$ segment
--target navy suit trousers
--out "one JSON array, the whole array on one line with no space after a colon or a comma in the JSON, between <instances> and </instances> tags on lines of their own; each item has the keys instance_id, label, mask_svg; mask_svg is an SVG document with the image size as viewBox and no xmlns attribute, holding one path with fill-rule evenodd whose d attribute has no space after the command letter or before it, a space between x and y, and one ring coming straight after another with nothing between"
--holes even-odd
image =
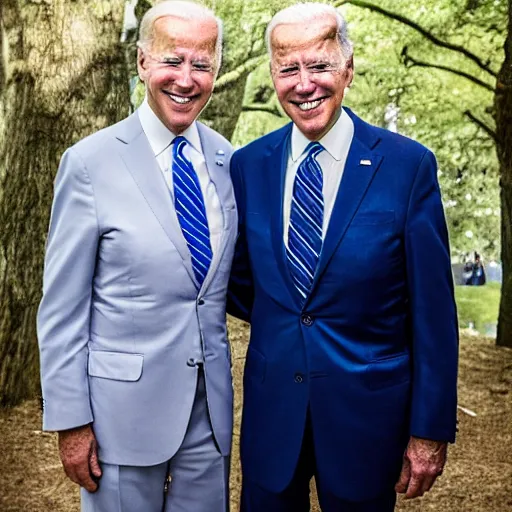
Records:
<instances>
[{"instance_id":1,"label":"navy suit trousers","mask_svg":"<svg viewBox=\"0 0 512 512\"><path fill-rule=\"evenodd\" d=\"M322 512L391 512L395 509L396 495L394 489L375 499L368 501L357 502L342 500L334 495L328 489L323 487L321 475L318 474L315 457L310 416L308 413L300 457L293 478L287 489L279 493L274 493L264 489L246 478L243 480L240 512L310 512L310 478L315 477L317 492Z\"/></svg>"}]
</instances>

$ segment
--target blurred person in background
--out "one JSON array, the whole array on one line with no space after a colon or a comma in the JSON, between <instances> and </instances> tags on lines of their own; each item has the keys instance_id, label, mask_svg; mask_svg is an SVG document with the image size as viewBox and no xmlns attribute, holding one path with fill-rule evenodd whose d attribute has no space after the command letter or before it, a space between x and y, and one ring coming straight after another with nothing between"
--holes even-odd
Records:
<instances>
[{"instance_id":1,"label":"blurred person in background","mask_svg":"<svg viewBox=\"0 0 512 512\"><path fill-rule=\"evenodd\" d=\"M479 253L475 251L474 254L474 258L472 261L470 260L465 263L462 271L462 275L463 283L467 286L480 286L486 284L486 274L484 266Z\"/></svg>"}]
</instances>

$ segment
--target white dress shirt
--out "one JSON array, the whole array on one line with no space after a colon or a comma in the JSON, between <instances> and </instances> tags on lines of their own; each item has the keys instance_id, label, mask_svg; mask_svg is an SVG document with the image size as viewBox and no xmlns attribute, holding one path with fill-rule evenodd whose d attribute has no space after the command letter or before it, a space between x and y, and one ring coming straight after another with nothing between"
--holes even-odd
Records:
<instances>
[{"instance_id":1,"label":"white dress shirt","mask_svg":"<svg viewBox=\"0 0 512 512\"><path fill-rule=\"evenodd\" d=\"M216 188L209 175L203 153L196 121L181 134L189 143L184 150L184 156L190 160L198 177L201 190L203 195L210 234L210 240L213 254L219 249L220 240L223 224L223 217L221 207ZM138 111L139 118L144 132L154 153L158 164L162 172L169 191L169 200L174 204L174 196L172 166L172 143L176 136L163 124L153 111L145 98Z\"/></svg>"},{"instance_id":2,"label":"white dress shirt","mask_svg":"<svg viewBox=\"0 0 512 512\"><path fill-rule=\"evenodd\" d=\"M354 123L342 108L339 118L330 130L318 142L325 148L316 158L322 170L323 178L324 212L322 237L325 237L344 169L354 132ZM285 246L288 247L288 232L294 180L299 166L306 156L305 150L310 142L294 124L292 129L290 151L286 171L283 202L283 237Z\"/></svg>"}]
</instances>

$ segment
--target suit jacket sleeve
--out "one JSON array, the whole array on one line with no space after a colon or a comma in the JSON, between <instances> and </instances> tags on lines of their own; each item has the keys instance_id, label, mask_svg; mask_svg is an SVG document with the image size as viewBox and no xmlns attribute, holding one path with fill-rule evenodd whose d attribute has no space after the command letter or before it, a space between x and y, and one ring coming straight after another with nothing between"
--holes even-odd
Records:
<instances>
[{"instance_id":1,"label":"suit jacket sleeve","mask_svg":"<svg viewBox=\"0 0 512 512\"><path fill-rule=\"evenodd\" d=\"M236 152L232 158L230 167L238 213L238 235L232 267L229 284L227 300L227 309L228 313L249 323L251 315L254 294L252 276L249 259L245 229L245 222L246 212L244 183L238 162L240 155Z\"/></svg>"},{"instance_id":2,"label":"suit jacket sleeve","mask_svg":"<svg viewBox=\"0 0 512 512\"><path fill-rule=\"evenodd\" d=\"M420 164L411 192L406 221L405 241L410 308L412 321L412 336L413 380L410 433L414 436L442 441L454 442L456 427L458 340L458 329L451 268L448 236L437 178L437 167L434 155L427 150Z\"/></svg>"},{"instance_id":3,"label":"suit jacket sleeve","mask_svg":"<svg viewBox=\"0 0 512 512\"><path fill-rule=\"evenodd\" d=\"M90 423L93 419L90 403L87 371L91 300L99 233L93 189L84 163L73 149L69 149L63 156L56 178L49 233L47 243L43 284L43 295L38 314L38 338L39 342L43 399L43 428L47 430L63 430Z\"/></svg>"}]
</instances>

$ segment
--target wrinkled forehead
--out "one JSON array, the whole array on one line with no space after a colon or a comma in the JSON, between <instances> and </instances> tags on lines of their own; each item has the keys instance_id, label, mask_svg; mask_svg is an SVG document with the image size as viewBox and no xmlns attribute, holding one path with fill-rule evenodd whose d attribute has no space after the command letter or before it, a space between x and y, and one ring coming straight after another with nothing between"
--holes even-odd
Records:
<instances>
[{"instance_id":1,"label":"wrinkled forehead","mask_svg":"<svg viewBox=\"0 0 512 512\"><path fill-rule=\"evenodd\" d=\"M152 52L157 53L162 52L175 51L180 49L189 50L204 54L209 54L214 58L218 33L218 28L215 20L208 18L196 20L189 20L173 16L165 16L157 19L154 23L153 29Z\"/></svg>"},{"instance_id":2,"label":"wrinkled forehead","mask_svg":"<svg viewBox=\"0 0 512 512\"><path fill-rule=\"evenodd\" d=\"M325 16L311 22L282 24L276 26L272 32L271 36L272 58L279 61L287 59L298 53L318 54L319 58L335 54L341 51L337 35L337 24L335 19L329 16Z\"/></svg>"}]
</instances>

